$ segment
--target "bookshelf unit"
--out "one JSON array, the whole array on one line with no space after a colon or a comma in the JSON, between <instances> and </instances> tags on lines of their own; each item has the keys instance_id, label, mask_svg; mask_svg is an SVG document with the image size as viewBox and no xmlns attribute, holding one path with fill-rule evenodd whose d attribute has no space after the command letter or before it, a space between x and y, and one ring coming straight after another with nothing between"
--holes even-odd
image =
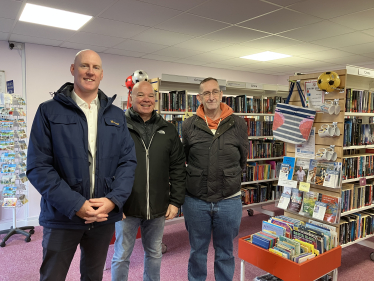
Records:
<instances>
[{"instance_id":1,"label":"bookshelf unit","mask_svg":"<svg viewBox=\"0 0 374 281\"><path fill-rule=\"evenodd\" d=\"M374 153L366 153L365 148L374 148L374 144L360 145L344 146L345 130L345 118L357 117L363 119L362 124L367 124L368 118L374 116L374 113L358 112L346 112L347 93L347 89L356 89L373 91L372 87L373 83L374 77L366 77L359 75L360 71L358 67L351 66L347 66L346 69L334 71L340 76L341 82L339 87L345 91L335 91L325 95L325 101L330 100L339 99L339 103L341 110L338 115L330 115L326 113L317 113L312 127L316 127L316 132L315 147L316 153L319 148L327 148L331 145L335 145L335 151L337 154L337 159L335 162L343 162L345 158L350 158L374 155ZM318 131L322 124L330 124L335 121L340 129L340 136L332 138L319 138ZM340 213L340 220L334 224L324 221L322 222L336 227L338 240L340 240L340 226L344 221L343 217L356 213L374 208L374 204L367 206ZM342 197L343 187L332 188L310 184L310 191L318 192L324 194L336 197ZM290 80L300 80L301 87L304 91L305 81L316 80L321 73L314 73L310 74L300 75L290 77ZM303 216L298 213L286 210L284 215L304 221L311 219L315 220L314 218ZM371 247L370 243L364 244L363 241L374 236L373 234L342 245L342 248L358 243ZM287 144L286 155L288 156L295 157L295 145L291 144ZM301 105L296 89L295 92L291 99L290 104L297 105ZM349 183L358 184L361 177L343 180L341 184ZM342 152L349 149L359 150L351 155L346 155ZM367 179L374 179L374 175L370 176L363 176ZM333 277L336 281L337 273Z\"/></svg>"},{"instance_id":2,"label":"bookshelf unit","mask_svg":"<svg viewBox=\"0 0 374 281\"><path fill-rule=\"evenodd\" d=\"M174 75L168 74L162 74L161 79L159 79L159 98L157 110L167 120L178 119L182 121L187 112L190 114L196 114L192 111L189 111L188 104L188 97L192 95L198 95L199 91L199 84L205 78ZM217 79L224 96L225 97L233 97L237 96L254 97L261 97L260 105L262 106L266 97L272 98L275 96L281 96L285 97L288 93L288 86L242 82L231 81L227 81L223 79ZM162 93L172 91L185 91L185 100L183 101L186 105L184 111L168 111L162 110L164 102ZM268 200L260 203L254 203L247 205L243 205L243 209L253 209L248 211L248 214L252 215L254 210L274 216L273 212L269 213L269 211L262 208L264 205L275 204L276 200ZM274 113L256 113L234 112L235 115L251 118L253 117L259 121L263 121L267 118L274 116ZM265 183L277 181L277 178L268 179L242 182L242 186L258 183ZM248 162L259 162L269 160L279 160L283 158L283 156L279 157L259 158L247 159ZM249 136L247 141L254 140L272 140L274 136Z\"/></svg>"}]
</instances>

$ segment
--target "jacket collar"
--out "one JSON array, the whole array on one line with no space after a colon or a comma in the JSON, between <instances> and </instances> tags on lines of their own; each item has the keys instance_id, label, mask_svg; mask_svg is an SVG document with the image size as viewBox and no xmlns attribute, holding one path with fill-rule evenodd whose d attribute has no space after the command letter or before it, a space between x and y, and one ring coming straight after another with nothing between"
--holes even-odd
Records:
<instances>
[{"instance_id":1,"label":"jacket collar","mask_svg":"<svg viewBox=\"0 0 374 281\"><path fill-rule=\"evenodd\" d=\"M61 103L65 104L69 106L76 107L77 105L73 100L71 96L71 93L74 88L74 84L69 82L68 82L63 85L62 85L58 91L54 93L54 95L53 99ZM98 98L100 101L100 107L104 109L104 110L112 104L115 99L117 95L115 95L112 97L107 97L99 88L98 93Z\"/></svg>"}]
</instances>

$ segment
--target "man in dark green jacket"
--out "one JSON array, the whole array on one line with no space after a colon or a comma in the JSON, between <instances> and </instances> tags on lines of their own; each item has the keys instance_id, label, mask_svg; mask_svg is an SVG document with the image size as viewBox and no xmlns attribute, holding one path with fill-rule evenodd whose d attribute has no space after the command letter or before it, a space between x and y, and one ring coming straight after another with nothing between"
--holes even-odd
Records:
<instances>
[{"instance_id":1,"label":"man in dark green jacket","mask_svg":"<svg viewBox=\"0 0 374 281\"><path fill-rule=\"evenodd\" d=\"M179 207L184 203L185 191L185 156L183 147L178 134L174 125L166 121L154 110L155 102L155 95L152 85L148 82L144 81L135 85L131 95L132 107L126 111L127 126L134 141L138 164L135 173L135 179L131 195L124 206L124 219L116 223L116 234L115 251L112 262L112 280L127 280L131 254L133 249L138 228L140 225L143 245L145 251L143 280L160 280L160 270L162 254L161 244L164 228L165 219L172 219L177 215Z\"/></svg>"}]
</instances>

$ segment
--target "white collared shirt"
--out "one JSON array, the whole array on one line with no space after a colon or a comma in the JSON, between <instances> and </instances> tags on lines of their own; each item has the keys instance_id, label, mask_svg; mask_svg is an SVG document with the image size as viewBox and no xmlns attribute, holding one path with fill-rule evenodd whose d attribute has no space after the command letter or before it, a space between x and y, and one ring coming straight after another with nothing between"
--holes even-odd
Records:
<instances>
[{"instance_id":1,"label":"white collared shirt","mask_svg":"<svg viewBox=\"0 0 374 281\"><path fill-rule=\"evenodd\" d=\"M91 193L91 198L94 191L95 181L95 174L96 152L97 126L98 120L98 113L100 106L100 102L97 95L91 103L89 108L87 103L83 100L76 94L74 90L72 92L72 98L84 113L86 117L87 121L88 129L88 144L90 148L92 155L92 163L91 185L90 189Z\"/></svg>"}]
</instances>

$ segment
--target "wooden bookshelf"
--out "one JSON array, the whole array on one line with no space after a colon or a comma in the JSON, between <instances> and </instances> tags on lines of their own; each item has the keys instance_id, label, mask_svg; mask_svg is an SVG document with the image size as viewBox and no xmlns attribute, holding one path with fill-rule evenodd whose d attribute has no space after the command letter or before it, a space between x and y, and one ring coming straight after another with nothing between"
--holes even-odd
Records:
<instances>
[{"instance_id":1,"label":"wooden bookshelf","mask_svg":"<svg viewBox=\"0 0 374 281\"><path fill-rule=\"evenodd\" d=\"M265 158L261 158L247 159L247 162L261 161L268 160L272 160L283 159L284 156L279 156L281 157L275 157Z\"/></svg>"},{"instance_id":2,"label":"wooden bookshelf","mask_svg":"<svg viewBox=\"0 0 374 281\"><path fill-rule=\"evenodd\" d=\"M341 158L351 158L365 156L369 156L374 155L374 153L365 153L361 154L355 154L349 155L345 155Z\"/></svg>"},{"instance_id":3,"label":"wooden bookshelf","mask_svg":"<svg viewBox=\"0 0 374 281\"><path fill-rule=\"evenodd\" d=\"M365 117L363 116L369 117L374 116L374 113L370 113L354 112L345 112L345 116L361 116Z\"/></svg>"},{"instance_id":4,"label":"wooden bookshelf","mask_svg":"<svg viewBox=\"0 0 374 281\"><path fill-rule=\"evenodd\" d=\"M369 206L360 207L362 208L352 209L352 210L341 213L341 217L351 214L355 213L369 209L374 208L374 204L373 204Z\"/></svg>"},{"instance_id":5,"label":"wooden bookshelf","mask_svg":"<svg viewBox=\"0 0 374 281\"><path fill-rule=\"evenodd\" d=\"M241 182L241 185L244 185L251 184L265 182L276 181L279 179L277 178L273 178L273 179L257 180L257 181Z\"/></svg>"},{"instance_id":6,"label":"wooden bookshelf","mask_svg":"<svg viewBox=\"0 0 374 281\"><path fill-rule=\"evenodd\" d=\"M367 177L363 177L351 179L343 180L342 183L346 183L358 181L362 178L370 179L374 178L374 176L365 176Z\"/></svg>"},{"instance_id":7,"label":"wooden bookshelf","mask_svg":"<svg viewBox=\"0 0 374 281\"><path fill-rule=\"evenodd\" d=\"M357 243L362 242L367 239L374 237L374 234L370 235L365 236L367 237L360 238L354 241L344 244L341 245L342 249L343 248L353 245Z\"/></svg>"},{"instance_id":8,"label":"wooden bookshelf","mask_svg":"<svg viewBox=\"0 0 374 281\"><path fill-rule=\"evenodd\" d=\"M374 144L370 145L361 145L351 146L347 146L343 147L343 150L353 149L357 149L370 148L374 148Z\"/></svg>"}]
</instances>

